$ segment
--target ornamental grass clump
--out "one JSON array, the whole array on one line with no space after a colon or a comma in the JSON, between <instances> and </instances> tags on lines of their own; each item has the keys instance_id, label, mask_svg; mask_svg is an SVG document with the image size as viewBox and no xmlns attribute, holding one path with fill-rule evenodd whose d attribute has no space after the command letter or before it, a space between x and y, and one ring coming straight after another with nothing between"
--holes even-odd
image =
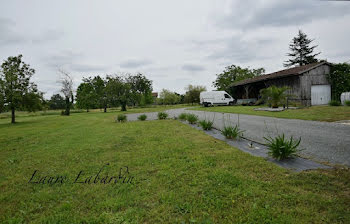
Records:
<instances>
[{"instance_id":1,"label":"ornamental grass clump","mask_svg":"<svg viewBox=\"0 0 350 224\"><path fill-rule=\"evenodd\" d=\"M203 130L211 130L213 126L213 121L202 120L200 121L199 122L199 123Z\"/></svg>"},{"instance_id":2,"label":"ornamental grass clump","mask_svg":"<svg viewBox=\"0 0 350 224\"><path fill-rule=\"evenodd\" d=\"M117 117L117 121L120 122L126 122L127 120L127 116L124 114L119 114Z\"/></svg>"},{"instance_id":3,"label":"ornamental grass clump","mask_svg":"<svg viewBox=\"0 0 350 224\"><path fill-rule=\"evenodd\" d=\"M198 120L198 116L193 114L188 114L187 117L187 121L191 124L196 124Z\"/></svg>"},{"instance_id":4,"label":"ornamental grass clump","mask_svg":"<svg viewBox=\"0 0 350 224\"><path fill-rule=\"evenodd\" d=\"M278 160L281 160L296 156L297 152L301 151L298 148L300 144L301 140L301 137L297 140L295 139L291 136L289 140L287 138L286 139L284 134L283 134L274 138L270 137L264 137L265 141L266 139L266 144L268 148L268 154L274 158Z\"/></svg>"},{"instance_id":5,"label":"ornamental grass clump","mask_svg":"<svg viewBox=\"0 0 350 224\"><path fill-rule=\"evenodd\" d=\"M157 114L159 120L163 120L167 118L168 116L169 115L165 112L158 112L158 116Z\"/></svg>"},{"instance_id":6,"label":"ornamental grass clump","mask_svg":"<svg viewBox=\"0 0 350 224\"><path fill-rule=\"evenodd\" d=\"M147 119L147 115L145 114L141 114L143 115L138 116L138 120L143 121L145 121Z\"/></svg>"},{"instance_id":7,"label":"ornamental grass clump","mask_svg":"<svg viewBox=\"0 0 350 224\"><path fill-rule=\"evenodd\" d=\"M178 117L179 119L183 121L187 120L187 115L189 114L185 113L181 113Z\"/></svg>"},{"instance_id":8,"label":"ornamental grass clump","mask_svg":"<svg viewBox=\"0 0 350 224\"><path fill-rule=\"evenodd\" d=\"M221 132L225 137L229 139L233 139L235 140L239 139L244 136L243 135L244 130L241 130L238 125L234 125L236 126L225 126L224 128Z\"/></svg>"}]
</instances>

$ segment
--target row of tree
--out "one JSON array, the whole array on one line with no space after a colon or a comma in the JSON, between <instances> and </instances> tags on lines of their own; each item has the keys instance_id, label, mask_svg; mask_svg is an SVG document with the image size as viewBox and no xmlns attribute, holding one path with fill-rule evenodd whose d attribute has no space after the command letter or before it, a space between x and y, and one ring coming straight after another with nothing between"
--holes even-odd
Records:
<instances>
[{"instance_id":1,"label":"row of tree","mask_svg":"<svg viewBox=\"0 0 350 224\"><path fill-rule=\"evenodd\" d=\"M188 104L192 104L199 103L199 100L200 92L205 91L206 91L206 87L205 86L195 85L188 85L185 89L186 93L185 94L181 94L165 89L163 89L160 93L156 103L160 105L170 105L187 103Z\"/></svg>"},{"instance_id":2,"label":"row of tree","mask_svg":"<svg viewBox=\"0 0 350 224\"><path fill-rule=\"evenodd\" d=\"M152 93L152 81L148 79L140 73L135 75L120 75L108 76L104 79L99 76L84 78L82 83L77 87L76 104L78 108L89 110L95 108L103 108L105 113L108 107L122 106L122 111L126 111L126 105L140 106L150 104L153 102Z\"/></svg>"}]
</instances>

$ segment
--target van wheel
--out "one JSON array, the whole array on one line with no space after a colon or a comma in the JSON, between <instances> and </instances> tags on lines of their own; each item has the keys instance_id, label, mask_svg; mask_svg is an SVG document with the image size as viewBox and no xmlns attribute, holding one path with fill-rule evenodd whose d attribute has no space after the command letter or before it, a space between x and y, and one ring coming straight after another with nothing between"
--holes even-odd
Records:
<instances>
[{"instance_id":1,"label":"van wheel","mask_svg":"<svg viewBox=\"0 0 350 224\"><path fill-rule=\"evenodd\" d=\"M208 105L206 102L204 103L203 104L204 107L208 107Z\"/></svg>"},{"instance_id":2,"label":"van wheel","mask_svg":"<svg viewBox=\"0 0 350 224\"><path fill-rule=\"evenodd\" d=\"M232 106L234 103L233 102L229 102L229 106Z\"/></svg>"}]
</instances>

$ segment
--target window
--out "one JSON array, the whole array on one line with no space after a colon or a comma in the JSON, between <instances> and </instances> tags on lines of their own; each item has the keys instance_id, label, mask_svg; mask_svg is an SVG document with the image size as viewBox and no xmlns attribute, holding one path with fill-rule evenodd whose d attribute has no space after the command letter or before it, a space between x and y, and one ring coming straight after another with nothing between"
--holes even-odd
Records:
<instances>
[{"instance_id":1,"label":"window","mask_svg":"<svg viewBox=\"0 0 350 224\"><path fill-rule=\"evenodd\" d=\"M225 98L231 98L228 94L224 94Z\"/></svg>"}]
</instances>

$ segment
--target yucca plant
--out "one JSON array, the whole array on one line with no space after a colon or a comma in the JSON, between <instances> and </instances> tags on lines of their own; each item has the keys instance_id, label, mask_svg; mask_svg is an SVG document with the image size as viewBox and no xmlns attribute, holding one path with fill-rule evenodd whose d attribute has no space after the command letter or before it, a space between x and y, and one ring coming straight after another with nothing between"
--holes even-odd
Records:
<instances>
[{"instance_id":1,"label":"yucca plant","mask_svg":"<svg viewBox=\"0 0 350 224\"><path fill-rule=\"evenodd\" d=\"M186 113L181 113L178 117L179 119L184 121L185 120L187 119L187 115L189 114Z\"/></svg>"},{"instance_id":2,"label":"yucca plant","mask_svg":"<svg viewBox=\"0 0 350 224\"><path fill-rule=\"evenodd\" d=\"M168 116L169 115L165 112L158 112L158 116L157 114L159 120L163 120L167 118Z\"/></svg>"},{"instance_id":3,"label":"yucca plant","mask_svg":"<svg viewBox=\"0 0 350 224\"><path fill-rule=\"evenodd\" d=\"M291 96L291 95L286 93L287 90L291 88L287 87L280 87L280 88L273 85L269 87L261 90L260 89L260 93L262 97L262 101L263 100L270 105L271 105L272 108L278 108L278 106L286 101L287 97Z\"/></svg>"},{"instance_id":4,"label":"yucca plant","mask_svg":"<svg viewBox=\"0 0 350 224\"><path fill-rule=\"evenodd\" d=\"M301 141L301 137L297 140L295 139L291 136L289 140L285 138L285 134L281 134L274 138L270 137L264 137L265 141L266 139L266 144L268 148L269 154L270 155L274 158L280 160L295 156L300 150L298 148L300 144Z\"/></svg>"},{"instance_id":5,"label":"yucca plant","mask_svg":"<svg viewBox=\"0 0 350 224\"><path fill-rule=\"evenodd\" d=\"M199 122L199 123L203 130L211 130L213 126L213 121L202 120L200 121Z\"/></svg>"},{"instance_id":6,"label":"yucca plant","mask_svg":"<svg viewBox=\"0 0 350 224\"><path fill-rule=\"evenodd\" d=\"M127 116L124 114L119 114L117 117L117 121L120 122L126 122L127 120Z\"/></svg>"},{"instance_id":7,"label":"yucca plant","mask_svg":"<svg viewBox=\"0 0 350 224\"><path fill-rule=\"evenodd\" d=\"M331 100L329 103L329 106L341 106L341 105L340 101L335 100Z\"/></svg>"},{"instance_id":8,"label":"yucca plant","mask_svg":"<svg viewBox=\"0 0 350 224\"><path fill-rule=\"evenodd\" d=\"M225 126L221 132L226 138L231 139L238 139L244 136L243 135L244 130L241 130L238 125L234 125L236 126Z\"/></svg>"},{"instance_id":9,"label":"yucca plant","mask_svg":"<svg viewBox=\"0 0 350 224\"><path fill-rule=\"evenodd\" d=\"M188 114L187 117L187 121L191 124L196 124L198 120L198 116L193 114Z\"/></svg>"},{"instance_id":10,"label":"yucca plant","mask_svg":"<svg viewBox=\"0 0 350 224\"><path fill-rule=\"evenodd\" d=\"M147 115L145 114L141 114L143 115L138 116L138 120L143 121L145 121L147 119Z\"/></svg>"}]
</instances>

